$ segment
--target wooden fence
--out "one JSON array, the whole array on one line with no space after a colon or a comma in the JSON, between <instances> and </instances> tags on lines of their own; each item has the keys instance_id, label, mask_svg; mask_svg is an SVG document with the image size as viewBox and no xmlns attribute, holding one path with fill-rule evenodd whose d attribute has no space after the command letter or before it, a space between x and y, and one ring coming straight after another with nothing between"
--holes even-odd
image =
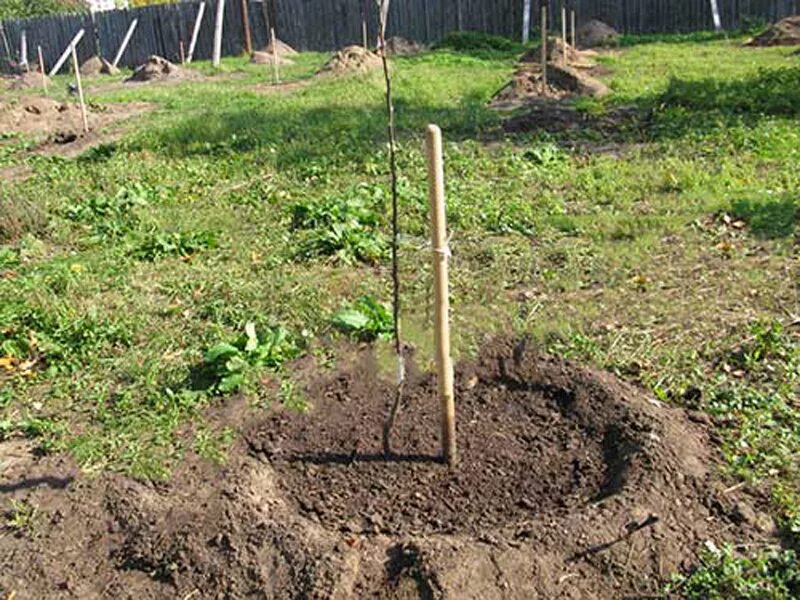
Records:
<instances>
[{"instance_id":1,"label":"wooden fence","mask_svg":"<svg viewBox=\"0 0 800 600\"><path fill-rule=\"evenodd\" d=\"M13 61L19 59L21 33L26 30L29 59L35 59L37 44L42 46L46 66L51 66L78 30L85 27L87 33L78 47L80 61L95 55L113 58L132 19L137 18L140 22L119 65L130 67L140 64L153 53L175 61L179 61L181 41L188 48L200 1L149 6L137 9L108 11L92 15L61 15L3 22L3 28ZM370 41L374 40L377 32L377 13L374 0L246 0L254 47L266 46L270 22L274 25L280 38L299 50L329 51L362 41L362 19L367 21ZM387 33L431 44L453 30L476 30L517 38L521 37L523 0L392 0ZM713 26L709 0L566 0L568 7L575 7L579 22L594 18L605 21L619 30L630 33L682 32L709 29ZM734 29L751 20L774 21L787 15L800 13L800 0L718 0L725 29ZM226 0L222 55L237 55L243 51L242 0ZM212 53L213 23L217 0L208 0L195 54L196 59L209 59ZM549 4L554 26L562 0L541 0ZM5 42L0 39L0 56L5 58ZM532 0L533 10L537 10L538 0ZM530 23L539 23L534 14Z\"/></svg>"}]
</instances>

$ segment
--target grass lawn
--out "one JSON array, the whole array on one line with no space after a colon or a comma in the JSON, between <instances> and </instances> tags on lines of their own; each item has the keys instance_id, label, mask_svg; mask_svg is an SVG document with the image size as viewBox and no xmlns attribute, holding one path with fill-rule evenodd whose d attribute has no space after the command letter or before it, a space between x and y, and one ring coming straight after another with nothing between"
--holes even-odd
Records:
<instances>
[{"instance_id":1,"label":"grass lawn","mask_svg":"<svg viewBox=\"0 0 800 600\"><path fill-rule=\"evenodd\" d=\"M610 140L592 127L563 134L506 134L486 102L513 73L515 52L434 52L393 61L399 147L403 331L423 367L431 365L432 287L429 259L423 132L429 121L442 126L445 141L455 354L470 355L490 336L501 333L528 335L552 352L606 368L651 390L660 399L709 413L732 474L769 494L788 549L745 561L736 552L716 554L680 589L696 598L789 598L800 577L790 555L800 524L800 61L789 49L743 49L741 40L641 39L601 57L613 95L601 101L580 100L579 109L601 117L619 106L635 107L642 119ZM304 85L270 88L271 69L226 58L221 74L197 64L205 79L176 84L124 86L86 81L91 103L149 102L155 109L129 123L125 136L70 159L32 154L30 140L0 133L0 169L27 164L32 176L0 179L0 437L29 436L46 451L71 453L86 471L118 470L143 478L163 478L188 449L222 461L235 432L208 426L202 410L232 393L246 393L255 412L275 401L306 403L292 379L291 359L307 352L328 361L341 335L341 309L355 306L370 319L355 332L383 344L386 314L369 300L390 301L387 149L381 73L315 79ZM327 57L306 53L281 75L285 81L307 81ZM53 86L64 99L68 76L59 76Z\"/></svg>"}]
</instances>

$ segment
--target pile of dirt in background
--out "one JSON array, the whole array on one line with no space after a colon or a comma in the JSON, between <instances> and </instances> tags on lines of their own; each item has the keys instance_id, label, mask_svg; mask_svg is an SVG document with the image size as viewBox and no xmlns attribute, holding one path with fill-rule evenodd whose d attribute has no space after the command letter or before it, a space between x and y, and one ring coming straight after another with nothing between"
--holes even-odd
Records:
<instances>
[{"instance_id":1,"label":"pile of dirt in background","mask_svg":"<svg viewBox=\"0 0 800 600\"><path fill-rule=\"evenodd\" d=\"M271 52L263 51L254 51L251 56L250 62L254 64L273 65L276 59L275 55ZM290 65L294 64L294 61L279 53L277 56L277 63L280 65Z\"/></svg>"},{"instance_id":2,"label":"pile of dirt in background","mask_svg":"<svg viewBox=\"0 0 800 600\"><path fill-rule=\"evenodd\" d=\"M43 82L42 74L37 71L31 71L27 72L24 72L18 75L3 78L3 82L7 88L13 90L37 88L42 88ZM44 78L49 86L53 83L45 74Z\"/></svg>"},{"instance_id":3,"label":"pile of dirt in background","mask_svg":"<svg viewBox=\"0 0 800 600\"><path fill-rule=\"evenodd\" d=\"M590 20L579 27L577 31L578 47L583 49L588 48L614 46L619 43L620 35L614 28L599 20Z\"/></svg>"},{"instance_id":4,"label":"pile of dirt in background","mask_svg":"<svg viewBox=\"0 0 800 600\"><path fill-rule=\"evenodd\" d=\"M177 80L194 79L199 78L199 75L191 71L178 66L163 58L152 54L146 62L136 68L131 76L125 80L126 83L131 82L143 82Z\"/></svg>"},{"instance_id":5,"label":"pile of dirt in background","mask_svg":"<svg viewBox=\"0 0 800 600\"><path fill-rule=\"evenodd\" d=\"M67 458L34 455L24 439L0 442L2 460L0 510L13 505L36 507L35 529L0 537L0 554L11 558L0 572L0 596L22 599L64 596L83 598L378 598L389 599L582 598L659 597L669 575L692 564L704 542L754 544L773 542L774 525L744 488L731 488L720 476L718 459L701 416L666 406L608 374L538 354L526 344L500 341L484 346L478 359L458 365L456 382L460 463L454 471L437 462L438 418L435 377L411 369L405 386L409 408L401 413L393 433L395 455L385 458L381 449L381 428L386 403L394 396L393 382L380 377L376 357L367 351L341 361L341 370L318 375L304 385L313 409L305 414L277 406L256 422L244 399L221 402L206 417L222 426L240 427L244 432L222 467L189 455L168 481L149 483L109 473L85 479Z\"/></svg>"},{"instance_id":6,"label":"pile of dirt in background","mask_svg":"<svg viewBox=\"0 0 800 600\"><path fill-rule=\"evenodd\" d=\"M570 66L575 68L588 69L595 67L596 63L593 59L597 57L597 53L592 50L580 50L567 43L565 44L561 38L553 38L548 40L546 55L547 63L554 63L563 64L565 55ZM518 60L522 63L528 63L541 64L543 48L540 44L524 53Z\"/></svg>"},{"instance_id":7,"label":"pile of dirt in background","mask_svg":"<svg viewBox=\"0 0 800 600\"><path fill-rule=\"evenodd\" d=\"M771 27L761 34L748 41L745 45L755 47L778 46L787 46L800 45L800 15L796 15L785 18L771 26Z\"/></svg>"},{"instance_id":8,"label":"pile of dirt in background","mask_svg":"<svg viewBox=\"0 0 800 600\"><path fill-rule=\"evenodd\" d=\"M276 39L276 44L279 56L289 56L299 54L296 50L288 44L284 42L279 39ZM271 41L267 46L259 51L262 52L271 54L273 52L272 43Z\"/></svg>"},{"instance_id":9,"label":"pile of dirt in background","mask_svg":"<svg viewBox=\"0 0 800 600\"><path fill-rule=\"evenodd\" d=\"M85 61L80 67L80 73L84 76L94 76L102 74L109 75L118 75L121 71L116 67L114 66L107 60L98 56L93 56Z\"/></svg>"},{"instance_id":10,"label":"pile of dirt in background","mask_svg":"<svg viewBox=\"0 0 800 600\"><path fill-rule=\"evenodd\" d=\"M386 40L386 51L389 56L409 56L421 53L425 50L424 46L412 40L398 36L393 36Z\"/></svg>"},{"instance_id":11,"label":"pile of dirt in background","mask_svg":"<svg viewBox=\"0 0 800 600\"><path fill-rule=\"evenodd\" d=\"M318 72L318 74L342 74L356 72L366 72L382 65L381 58L376 54L363 48L362 46L353 45L348 46L337 52L331 58Z\"/></svg>"},{"instance_id":12,"label":"pile of dirt in background","mask_svg":"<svg viewBox=\"0 0 800 600\"><path fill-rule=\"evenodd\" d=\"M22 134L54 134L60 132L75 132L82 131L82 119L79 106L75 104L69 104L43 97L29 97L18 102L4 103L0 102L0 131L9 131ZM93 116L90 110L89 116L91 125Z\"/></svg>"},{"instance_id":13,"label":"pile of dirt in background","mask_svg":"<svg viewBox=\"0 0 800 600\"><path fill-rule=\"evenodd\" d=\"M489 104L492 108L507 109L516 108L540 100L556 100L576 96L582 96L603 97L611 91L604 83L579 69L555 64L547 64L547 85L545 86L540 66L533 64L518 69L511 81L494 95Z\"/></svg>"}]
</instances>

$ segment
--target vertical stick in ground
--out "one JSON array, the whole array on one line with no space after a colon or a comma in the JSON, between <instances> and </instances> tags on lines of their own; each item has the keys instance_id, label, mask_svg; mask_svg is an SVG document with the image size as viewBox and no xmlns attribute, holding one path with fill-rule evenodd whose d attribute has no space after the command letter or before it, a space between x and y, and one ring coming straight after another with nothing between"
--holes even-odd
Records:
<instances>
[{"instance_id":1,"label":"vertical stick in ground","mask_svg":"<svg viewBox=\"0 0 800 600\"><path fill-rule=\"evenodd\" d=\"M183 66L186 62L186 58L185 53L184 44L183 40L180 40L179 45L180 61Z\"/></svg>"},{"instance_id":2,"label":"vertical stick in ground","mask_svg":"<svg viewBox=\"0 0 800 600\"><path fill-rule=\"evenodd\" d=\"M562 3L561 17L562 33L562 57L563 65L566 66L568 65L568 51L567 28L567 15L566 6Z\"/></svg>"},{"instance_id":3,"label":"vertical stick in ground","mask_svg":"<svg viewBox=\"0 0 800 600\"><path fill-rule=\"evenodd\" d=\"M541 8L541 59L542 81L542 94L547 95L547 49L548 45L547 36L547 8L544 4Z\"/></svg>"},{"instance_id":4,"label":"vertical stick in ground","mask_svg":"<svg viewBox=\"0 0 800 600\"><path fill-rule=\"evenodd\" d=\"M523 5L523 19L522 42L523 44L527 44L529 41L530 29L530 20L531 4L531 0L524 0Z\"/></svg>"},{"instance_id":5,"label":"vertical stick in ground","mask_svg":"<svg viewBox=\"0 0 800 600\"><path fill-rule=\"evenodd\" d=\"M248 55L252 55L253 50L252 47L252 39L248 9L248 0L242 0L242 16L244 40L245 51Z\"/></svg>"},{"instance_id":6,"label":"vertical stick in ground","mask_svg":"<svg viewBox=\"0 0 800 600\"><path fill-rule=\"evenodd\" d=\"M43 56L42 49L40 45L38 45L37 48L39 67L42 78L43 91L46 96L48 94L47 79L47 75L45 71L45 68Z\"/></svg>"},{"instance_id":7,"label":"vertical stick in ground","mask_svg":"<svg viewBox=\"0 0 800 600\"><path fill-rule=\"evenodd\" d=\"M576 22L576 13L573 9L571 12L571 39L572 47L577 50L577 45Z\"/></svg>"},{"instance_id":8,"label":"vertical stick in ground","mask_svg":"<svg viewBox=\"0 0 800 600\"><path fill-rule=\"evenodd\" d=\"M438 386L438 394L441 411L441 431L442 455L449 466L454 467L457 461L455 418L455 407L453 387L453 370L450 351L448 264L450 253L447 239L442 142L441 129L435 125L429 125L426 132L429 196L431 212L431 233L434 275L434 336Z\"/></svg>"},{"instance_id":9,"label":"vertical stick in ground","mask_svg":"<svg viewBox=\"0 0 800 600\"><path fill-rule=\"evenodd\" d=\"M279 60L278 53L278 48L277 41L274 28L271 28L270 31L272 54L273 71L274 79L274 83L276 84L280 83L278 60Z\"/></svg>"},{"instance_id":10,"label":"vertical stick in ground","mask_svg":"<svg viewBox=\"0 0 800 600\"><path fill-rule=\"evenodd\" d=\"M83 124L83 129L84 133L88 133L89 129L88 123L88 119L85 102L79 66L75 43L71 47L72 61L78 88L80 108Z\"/></svg>"},{"instance_id":11,"label":"vertical stick in ground","mask_svg":"<svg viewBox=\"0 0 800 600\"><path fill-rule=\"evenodd\" d=\"M385 96L387 116L387 130L389 146L389 156L391 183L392 223L392 273L393 295L392 309L393 319L393 340L397 363L397 378L394 399L383 428L383 447L385 455L391 455L390 435L400 408L405 380L405 364L402 348L400 329L400 291L398 245L399 232L398 211L398 187L395 120L391 77L386 49L385 30L389 4L389 0L379 1L378 49L382 62L385 85Z\"/></svg>"},{"instance_id":12,"label":"vertical stick in ground","mask_svg":"<svg viewBox=\"0 0 800 600\"><path fill-rule=\"evenodd\" d=\"M225 0L218 0L215 22L215 26L213 48L213 65L216 69L220 67L221 60L222 44L223 24L225 4Z\"/></svg>"}]
</instances>

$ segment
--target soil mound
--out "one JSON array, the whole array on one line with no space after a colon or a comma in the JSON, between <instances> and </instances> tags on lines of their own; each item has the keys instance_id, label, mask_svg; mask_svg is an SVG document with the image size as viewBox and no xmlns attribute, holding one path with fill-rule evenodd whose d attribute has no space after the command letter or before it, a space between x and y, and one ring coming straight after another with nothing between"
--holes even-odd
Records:
<instances>
[{"instance_id":1,"label":"soil mound","mask_svg":"<svg viewBox=\"0 0 800 600\"><path fill-rule=\"evenodd\" d=\"M271 51L254 51L249 62L256 64L273 65L275 58ZM290 65L295 62L279 53L277 59L279 65Z\"/></svg>"},{"instance_id":2,"label":"soil mound","mask_svg":"<svg viewBox=\"0 0 800 600\"><path fill-rule=\"evenodd\" d=\"M105 59L98 56L93 56L85 61L80 67L81 75L88 76L94 76L102 74L112 75L116 75L120 73L119 69Z\"/></svg>"},{"instance_id":3,"label":"soil mound","mask_svg":"<svg viewBox=\"0 0 800 600\"><path fill-rule=\"evenodd\" d=\"M579 27L577 31L578 44L579 48L585 48L604 47L617 45L619 41L620 35L615 29L603 22L598 20L590 20Z\"/></svg>"},{"instance_id":4,"label":"soil mound","mask_svg":"<svg viewBox=\"0 0 800 600\"><path fill-rule=\"evenodd\" d=\"M294 48L277 38L276 44L278 51L279 56L286 56L297 55L298 53ZM271 41L269 44L259 51L260 52L271 54L273 50Z\"/></svg>"},{"instance_id":5,"label":"soil mound","mask_svg":"<svg viewBox=\"0 0 800 600\"><path fill-rule=\"evenodd\" d=\"M361 46L354 45L348 46L337 52L333 56L320 70L318 74L342 74L354 72L366 72L374 68L380 67L382 63L380 58L377 54L365 49Z\"/></svg>"},{"instance_id":6,"label":"soil mound","mask_svg":"<svg viewBox=\"0 0 800 600\"><path fill-rule=\"evenodd\" d=\"M582 598L648 597L659 593L668 575L693 559L704 541L747 543L757 537L759 514L741 488L725 494L703 424L691 421L685 412L664 406L609 375L538 354L526 344L501 341L484 348L479 359L459 365L457 382L460 465L453 472L437 461L438 417L433 376L411 372L406 389L408 406L399 416L393 438L396 455L382 456L380 434L386 402L393 398L393 383L380 379L374 356L365 352L348 361L346 368L309 383L306 389L314 407L308 414L276 408L254 424L244 401L229 401L216 409L220 424L240 423L245 433L223 468L190 456L169 481L151 484L109 474L83 481L65 459L14 457L0 443L0 457L8 467L0 474L5 491L0 508L9 509L11 501L38 508L35 532L0 537L2 555L15 556L0 573L0 593L16 591L20 600L66 594L76 597L188 597L231 598Z\"/></svg>"},{"instance_id":7,"label":"soil mound","mask_svg":"<svg viewBox=\"0 0 800 600\"><path fill-rule=\"evenodd\" d=\"M17 103L0 103L0 130L26 134L33 134L82 131L82 121L79 106L60 102L44 97L31 97Z\"/></svg>"},{"instance_id":8,"label":"soil mound","mask_svg":"<svg viewBox=\"0 0 800 600\"><path fill-rule=\"evenodd\" d=\"M546 55L547 62L563 64L565 55L571 67L588 69L596 66L596 63L591 59L595 57L596 53L592 51L580 51L569 44L565 44L560 38L553 38L548 40ZM528 63L541 64L542 56L543 47L539 45L523 54L518 61L522 63Z\"/></svg>"},{"instance_id":9,"label":"soil mound","mask_svg":"<svg viewBox=\"0 0 800 600\"><path fill-rule=\"evenodd\" d=\"M393 56L408 56L418 54L424 51L424 46L412 40L398 36L393 36L386 40L386 50L388 55Z\"/></svg>"},{"instance_id":10,"label":"soil mound","mask_svg":"<svg viewBox=\"0 0 800 600\"><path fill-rule=\"evenodd\" d=\"M42 88L42 74L36 71L30 71L4 79L9 89L15 90L19 89ZM52 84L52 82L49 77L45 76L48 86Z\"/></svg>"},{"instance_id":11,"label":"soil mound","mask_svg":"<svg viewBox=\"0 0 800 600\"><path fill-rule=\"evenodd\" d=\"M776 46L787 46L800 45L800 15L796 15L785 18L773 25L763 33L748 41L746 45L755 47Z\"/></svg>"},{"instance_id":12,"label":"soil mound","mask_svg":"<svg viewBox=\"0 0 800 600\"><path fill-rule=\"evenodd\" d=\"M134 72L125 82L143 82L173 80L192 79L196 77L195 73L182 68L159 56L153 55L144 63L136 68Z\"/></svg>"},{"instance_id":13,"label":"soil mound","mask_svg":"<svg viewBox=\"0 0 800 600\"><path fill-rule=\"evenodd\" d=\"M584 96L602 97L611 92L605 84L579 69L549 63L547 73L547 85L544 84L541 69L537 66L533 65L521 68L516 72L512 81L496 93L490 102L490 106L497 108L512 108L525 105L539 99L560 99L573 96Z\"/></svg>"}]
</instances>

